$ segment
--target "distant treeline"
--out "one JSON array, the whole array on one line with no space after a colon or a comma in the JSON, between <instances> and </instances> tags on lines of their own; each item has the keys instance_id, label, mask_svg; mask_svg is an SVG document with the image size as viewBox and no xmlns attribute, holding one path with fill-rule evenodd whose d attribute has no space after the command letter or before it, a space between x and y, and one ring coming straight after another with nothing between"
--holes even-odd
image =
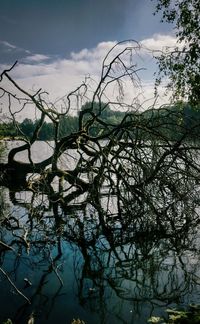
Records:
<instances>
[{"instance_id":1,"label":"distant treeline","mask_svg":"<svg viewBox=\"0 0 200 324\"><path fill-rule=\"evenodd\" d=\"M185 103L180 103L173 106L167 106L157 109L148 110L141 114L140 117L146 125L149 135L149 130L152 130L152 136L158 137L170 140L175 141L180 139L193 140L198 139L200 134L199 129L200 131L200 111L199 107L195 106L191 106Z\"/></svg>"},{"instance_id":2,"label":"distant treeline","mask_svg":"<svg viewBox=\"0 0 200 324\"><path fill-rule=\"evenodd\" d=\"M129 113L125 121L133 121L133 136L148 139L150 135L153 137L160 137L168 138L170 140L177 140L187 132L187 137L195 138L199 134L200 120L200 110L196 107L192 107L186 104L177 104L177 105L156 109L147 110L141 113L135 112ZM94 122L89 130L91 136L96 136L101 134L116 125L120 124L126 114L125 112L113 110L107 105L103 104L100 106L96 103L92 104L88 102L82 107L81 111L85 110L88 112L84 114L84 122L93 117L93 116L97 116L97 121ZM0 123L0 138L9 137L13 138L19 136L23 136L30 139L39 121L37 120L34 121L26 117L21 123L15 121L7 123ZM59 139L72 133L78 131L79 116L75 116L67 115L60 118L58 133L58 137ZM53 140L55 133L55 129L53 123L45 121L38 135L38 140Z\"/></svg>"},{"instance_id":3,"label":"distant treeline","mask_svg":"<svg viewBox=\"0 0 200 324\"><path fill-rule=\"evenodd\" d=\"M20 123L15 121L4 123L0 123L0 138L9 137L13 138L19 136L23 136L28 138L32 138L31 137L38 124L38 120L33 121L32 119L26 118ZM112 110L108 105L102 104L101 107L96 103L92 104L88 102L83 106L81 110L88 110L88 113L84 115L84 122L88 119L93 117L90 113L91 109L97 116L99 113L99 118L103 121L108 124L115 125L120 123L126 113ZM64 115L60 117L59 123L58 136L59 139L72 133L78 130L79 116ZM45 121L38 135L38 140L50 140L54 139L55 129L53 123ZM94 136L98 135L102 130L102 126L96 121L90 129L90 134Z\"/></svg>"}]
</instances>

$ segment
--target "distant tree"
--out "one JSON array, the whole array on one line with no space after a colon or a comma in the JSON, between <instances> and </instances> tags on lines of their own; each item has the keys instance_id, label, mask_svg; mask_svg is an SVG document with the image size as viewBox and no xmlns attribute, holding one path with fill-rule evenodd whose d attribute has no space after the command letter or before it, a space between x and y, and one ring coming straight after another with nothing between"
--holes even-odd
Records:
<instances>
[{"instance_id":1,"label":"distant tree","mask_svg":"<svg viewBox=\"0 0 200 324\"><path fill-rule=\"evenodd\" d=\"M8 137L13 137L17 136L19 132L18 127L18 123L16 122L4 122L0 123L0 136L5 137L5 136Z\"/></svg>"},{"instance_id":2,"label":"distant tree","mask_svg":"<svg viewBox=\"0 0 200 324\"><path fill-rule=\"evenodd\" d=\"M52 140L54 137L54 128L52 123L50 123L44 122L40 130L38 137L39 140ZM37 120L36 124L36 126L38 122Z\"/></svg>"},{"instance_id":3,"label":"distant tree","mask_svg":"<svg viewBox=\"0 0 200 324\"><path fill-rule=\"evenodd\" d=\"M175 24L175 33L178 41L177 46L174 50L169 49L158 58L160 72L157 81L159 83L164 75L165 76L169 77L170 81L167 87L173 90L174 97L177 99L186 99L191 103L197 105L200 101L200 18L200 4L199 0L156 0L157 4L156 9L157 12L162 11L162 21L164 21Z\"/></svg>"},{"instance_id":4,"label":"distant tree","mask_svg":"<svg viewBox=\"0 0 200 324\"><path fill-rule=\"evenodd\" d=\"M68 115L66 116L61 116L59 123L59 138L61 138L68 135L73 132L76 132L78 129L78 118L75 116Z\"/></svg>"},{"instance_id":5,"label":"distant tree","mask_svg":"<svg viewBox=\"0 0 200 324\"><path fill-rule=\"evenodd\" d=\"M34 124L32 120L27 118L26 117L20 125L20 127L22 134L28 137L31 137L33 135L34 129Z\"/></svg>"},{"instance_id":6,"label":"distant tree","mask_svg":"<svg viewBox=\"0 0 200 324\"><path fill-rule=\"evenodd\" d=\"M91 121L90 132L90 134L95 136L96 135L102 133L102 130L105 134L106 129L112 128L114 124L115 125L119 124L122 120L125 115L125 113L121 111L111 110L110 105L102 102L88 102L82 106L80 114L83 113L84 115L84 121ZM94 119L95 116L95 121Z\"/></svg>"}]
</instances>

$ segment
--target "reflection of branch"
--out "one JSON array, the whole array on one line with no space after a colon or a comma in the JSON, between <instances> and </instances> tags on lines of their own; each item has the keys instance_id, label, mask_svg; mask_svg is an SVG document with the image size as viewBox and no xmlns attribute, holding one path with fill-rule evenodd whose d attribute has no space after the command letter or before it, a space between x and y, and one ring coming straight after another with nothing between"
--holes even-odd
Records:
<instances>
[{"instance_id":1,"label":"reflection of branch","mask_svg":"<svg viewBox=\"0 0 200 324\"><path fill-rule=\"evenodd\" d=\"M15 251L12 247L1 241L0 242L0 247L1 247L6 250L11 250L15 252Z\"/></svg>"},{"instance_id":2,"label":"reflection of branch","mask_svg":"<svg viewBox=\"0 0 200 324\"><path fill-rule=\"evenodd\" d=\"M15 285L6 272L0 267L0 270L10 283L19 295L21 295L30 305L31 303L30 301L29 298L26 297Z\"/></svg>"},{"instance_id":3,"label":"reflection of branch","mask_svg":"<svg viewBox=\"0 0 200 324\"><path fill-rule=\"evenodd\" d=\"M62 287L64 285L63 281L59 274L57 270L58 270L58 265L56 268L54 264L55 259L54 261L51 255L50 253L51 266L59 281Z\"/></svg>"}]
</instances>

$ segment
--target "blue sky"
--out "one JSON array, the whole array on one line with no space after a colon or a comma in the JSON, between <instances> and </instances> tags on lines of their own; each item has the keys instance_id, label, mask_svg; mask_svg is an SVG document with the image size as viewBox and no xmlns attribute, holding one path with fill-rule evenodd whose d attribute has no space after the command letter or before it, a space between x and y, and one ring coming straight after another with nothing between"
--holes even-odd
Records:
<instances>
[{"instance_id":1,"label":"blue sky","mask_svg":"<svg viewBox=\"0 0 200 324\"><path fill-rule=\"evenodd\" d=\"M172 27L166 24L161 24L159 16L154 16L153 13L155 5L155 1L147 0L41 0L1 0L0 23L0 40L11 44L22 50L26 50L32 53L39 53L47 55L67 56L71 51L78 51L86 47L89 48L95 47L98 43L108 41L118 41L131 38L139 41L149 37L155 33L168 33ZM12 61L14 57L19 58L21 53L6 55L2 47L0 61Z\"/></svg>"},{"instance_id":2,"label":"blue sky","mask_svg":"<svg viewBox=\"0 0 200 324\"><path fill-rule=\"evenodd\" d=\"M172 25L160 23L160 15L153 16L156 0L41 0L1 0L0 23L0 71L18 61L18 65L12 75L24 86L31 88L41 87L51 93L54 99L59 97L76 87L88 74L97 79L99 71L98 67L109 49L119 41L126 39L134 39L153 49L160 49L174 44L174 40ZM152 91L152 84L151 75L155 66L150 56L146 61L150 72L144 76L149 87L146 92Z\"/></svg>"}]
</instances>

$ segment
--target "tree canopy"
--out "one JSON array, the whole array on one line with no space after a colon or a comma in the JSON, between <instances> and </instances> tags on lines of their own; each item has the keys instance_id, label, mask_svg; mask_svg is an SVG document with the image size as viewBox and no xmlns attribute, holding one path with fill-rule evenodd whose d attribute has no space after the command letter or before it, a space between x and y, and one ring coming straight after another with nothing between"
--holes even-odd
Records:
<instances>
[{"instance_id":1,"label":"tree canopy","mask_svg":"<svg viewBox=\"0 0 200 324\"><path fill-rule=\"evenodd\" d=\"M168 85L168 88L173 91L175 99L180 99L187 100L194 105L199 104L200 100L200 4L199 0L157 0L156 12L162 12L162 21L164 21L175 24L175 34L177 38L177 46L174 50L169 48L166 52L162 54L158 60L160 72L157 80L159 84L162 77L165 76L169 77L170 81Z\"/></svg>"}]
</instances>

